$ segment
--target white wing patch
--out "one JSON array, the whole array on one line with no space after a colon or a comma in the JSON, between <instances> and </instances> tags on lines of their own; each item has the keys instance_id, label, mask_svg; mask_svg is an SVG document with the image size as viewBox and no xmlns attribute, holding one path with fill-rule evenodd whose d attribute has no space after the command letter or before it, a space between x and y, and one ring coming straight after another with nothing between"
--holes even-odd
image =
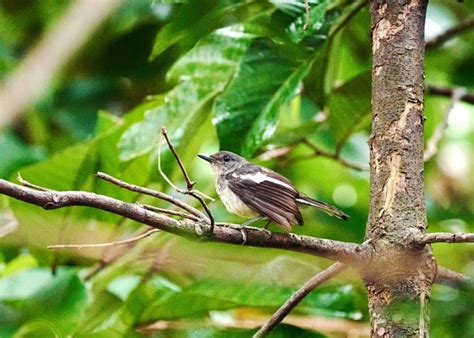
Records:
<instances>
[{"instance_id":1,"label":"white wing patch","mask_svg":"<svg viewBox=\"0 0 474 338\"><path fill-rule=\"evenodd\" d=\"M291 190L294 190L294 188L286 183L277 179L271 177L262 172L258 172L258 173L239 175L235 173L232 174L232 176L238 178L243 179L247 179L259 184L265 181L268 181L285 187Z\"/></svg>"}]
</instances>

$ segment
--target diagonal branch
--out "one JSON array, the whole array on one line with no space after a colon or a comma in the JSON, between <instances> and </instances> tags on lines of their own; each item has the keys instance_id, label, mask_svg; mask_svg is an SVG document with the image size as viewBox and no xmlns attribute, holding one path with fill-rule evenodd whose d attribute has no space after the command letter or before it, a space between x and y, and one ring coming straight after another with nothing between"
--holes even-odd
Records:
<instances>
[{"instance_id":1,"label":"diagonal branch","mask_svg":"<svg viewBox=\"0 0 474 338\"><path fill-rule=\"evenodd\" d=\"M202 197L212 200L213 199L193 188L196 182L192 182L186 170L182 161L175 148L171 142L167 134L166 128L162 126L161 130L161 134L165 139L168 145L168 146L176 160L181 171L185 179L187 187L187 190L180 189L174 186L174 185L167 177L161 169L160 161L161 153L161 136L158 145L159 149L158 154L158 168L160 173L166 181L176 189L180 193L189 195L197 199L205 210L209 218L210 224L210 234L212 235L214 230L215 220L209 208Z\"/></svg>"},{"instance_id":2,"label":"diagonal branch","mask_svg":"<svg viewBox=\"0 0 474 338\"><path fill-rule=\"evenodd\" d=\"M447 108L444 114L443 120L441 122L436 128L433 134L427 143L426 149L424 153L424 160L425 162L429 160L434 156L435 156L438 151L438 144L442 138L443 134L445 130L448 126L448 120L451 113L455 107L457 103L461 100L461 98L466 92L464 88L456 88L452 90L451 102Z\"/></svg>"},{"instance_id":3,"label":"diagonal branch","mask_svg":"<svg viewBox=\"0 0 474 338\"><path fill-rule=\"evenodd\" d=\"M471 29L474 29L474 17L471 17L460 23L460 24L450 28L438 35L429 40L425 44L425 49L427 50L435 48L441 45L445 42L452 38L456 37L458 35L468 31Z\"/></svg>"},{"instance_id":4,"label":"diagonal branch","mask_svg":"<svg viewBox=\"0 0 474 338\"><path fill-rule=\"evenodd\" d=\"M321 149L306 139L302 142L314 151L313 156L319 156L329 158L334 160L338 162L344 166L355 170L362 171L368 171L370 167L366 164L360 164L349 161L341 157L340 151L340 147L337 148L336 152L332 153Z\"/></svg>"},{"instance_id":5,"label":"diagonal branch","mask_svg":"<svg viewBox=\"0 0 474 338\"><path fill-rule=\"evenodd\" d=\"M0 179L0 193L28 203L36 205L48 210L72 206L86 206L110 212L170 233L189 238L242 245L242 234L237 225L234 227L215 225L213 236L209 238L210 226L207 220L198 221L184 220L178 220L149 211L137 204L124 202L110 197L94 193L79 191L55 191L51 190L41 191L19 185ZM246 238L246 245L257 247L267 247L305 253L339 261L351 265L361 257L362 246L358 244L285 233L269 233L256 228L245 227Z\"/></svg>"},{"instance_id":6,"label":"diagonal branch","mask_svg":"<svg viewBox=\"0 0 474 338\"><path fill-rule=\"evenodd\" d=\"M464 290L470 286L471 282L470 278L462 274L447 268L438 265L434 282L435 283L455 288Z\"/></svg>"},{"instance_id":7,"label":"diagonal branch","mask_svg":"<svg viewBox=\"0 0 474 338\"><path fill-rule=\"evenodd\" d=\"M187 213L169 209L161 208L149 205L138 203L136 204L138 204L143 208L147 210L159 213L176 216L182 217L188 219L195 221L199 221L199 218L196 217Z\"/></svg>"},{"instance_id":8,"label":"diagonal branch","mask_svg":"<svg viewBox=\"0 0 474 338\"><path fill-rule=\"evenodd\" d=\"M287 300L272 316L269 321L254 334L253 338L261 338L267 336L296 306L312 291L317 287L329 280L347 268L345 264L337 262L326 269L320 272L310 279Z\"/></svg>"},{"instance_id":9,"label":"diagonal branch","mask_svg":"<svg viewBox=\"0 0 474 338\"><path fill-rule=\"evenodd\" d=\"M99 171L96 175L97 177L109 182L122 188L132 191L140 193L160 199L166 201L187 211L193 215L201 219L206 219L206 216L200 211L187 204L182 201L167 194L147 188L131 184L120 180L114 177ZM46 189L36 186L31 186L31 183L28 182L28 186L37 189L35 190ZM22 182L24 186L25 181Z\"/></svg>"},{"instance_id":10,"label":"diagonal branch","mask_svg":"<svg viewBox=\"0 0 474 338\"><path fill-rule=\"evenodd\" d=\"M474 242L474 233L445 233L439 232L441 233L429 233L418 236L415 239L416 243L421 245L433 243L465 243L470 242L470 243Z\"/></svg>"},{"instance_id":11,"label":"diagonal branch","mask_svg":"<svg viewBox=\"0 0 474 338\"><path fill-rule=\"evenodd\" d=\"M286 166L289 162L293 162L305 160L312 159L316 157L323 157L331 159L337 162L343 166L352 169L359 171L368 171L370 167L366 164L358 163L347 160L342 157L340 153L340 147L334 152L326 151L322 149L315 145L305 138L303 138L290 145L281 148L268 150L264 153L260 155L260 159L267 160L280 157L285 159L282 165ZM293 149L296 144L304 144L313 151L311 153L302 155L285 158Z\"/></svg>"},{"instance_id":12,"label":"diagonal branch","mask_svg":"<svg viewBox=\"0 0 474 338\"><path fill-rule=\"evenodd\" d=\"M435 95L442 96L451 97L453 96L453 92L458 88L454 87L448 87L433 85L427 85L426 88L426 94L429 95ZM474 104L474 93L473 93L466 90L465 91L461 97L460 96L460 101L466 102L467 103Z\"/></svg>"}]
</instances>

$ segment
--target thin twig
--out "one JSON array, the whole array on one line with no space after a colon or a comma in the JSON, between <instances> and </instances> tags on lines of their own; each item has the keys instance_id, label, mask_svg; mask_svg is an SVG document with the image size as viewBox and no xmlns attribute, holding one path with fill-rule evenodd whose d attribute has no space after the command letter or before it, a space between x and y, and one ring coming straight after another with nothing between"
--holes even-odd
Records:
<instances>
[{"instance_id":1,"label":"thin twig","mask_svg":"<svg viewBox=\"0 0 474 338\"><path fill-rule=\"evenodd\" d=\"M170 150L174 156L178 164L185 179L188 191L191 191L196 183L195 181L191 181L191 180L183 164L181 159L177 153L169 138L165 127L161 127L161 133L165 138Z\"/></svg>"},{"instance_id":2,"label":"thin twig","mask_svg":"<svg viewBox=\"0 0 474 338\"><path fill-rule=\"evenodd\" d=\"M120 180L116 178L102 172L95 173L97 177L109 182L122 188L147 195L166 201L187 211L197 217L201 219L207 219L207 217L200 211L184 202L169 195L164 193L147 188L131 184Z\"/></svg>"},{"instance_id":3,"label":"thin twig","mask_svg":"<svg viewBox=\"0 0 474 338\"><path fill-rule=\"evenodd\" d=\"M309 156L303 157L304 155L300 157L295 157L291 160L300 160L312 158L316 156L324 157L332 159L338 162L344 166L355 170L362 171L368 171L370 166L363 164L355 163L342 158L340 154L340 150L336 150L336 152L332 153L321 149L306 139L301 142L313 150L313 154Z\"/></svg>"},{"instance_id":4,"label":"thin twig","mask_svg":"<svg viewBox=\"0 0 474 338\"><path fill-rule=\"evenodd\" d=\"M199 201L202 206L205 210L209 218L210 226L210 235L214 234L213 233L215 224L215 220L213 216L211 211L203 199L203 197L213 200L213 199L198 191L192 189L196 182L191 181L189 176L179 156L169 138L166 131L165 127L161 127L161 133L164 137L181 170L186 181L187 190L180 189L176 187L175 188L178 192L192 196ZM162 176L166 177L160 166L159 170ZM158 158L162 157L161 156L160 151L158 154ZM161 144L161 138L160 141Z\"/></svg>"},{"instance_id":5,"label":"thin twig","mask_svg":"<svg viewBox=\"0 0 474 338\"><path fill-rule=\"evenodd\" d=\"M211 201L215 201L213 198L197 190L193 190L193 188L196 183L195 181L191 181L182 161L170 140L167 134L165 127L162 127L160 138L158 146L158 168L160 173L167 182L178 192L187 194L189 192L193 192L204 198L205 198ZM161 137L164 136L169 147L178 164L183 175L185 179L187 187L187 192L181 189L174 185L161 168Z\"/></svg>"},{"instance_id":6,"label":"thin twig","mask_svg":"<svg viewBox=\"0 0 474 338\"><path fill-rule=\"evenodd\" d=\"M177 220L170 217L148 211L135 203L129 203L99 194L81 191L39 191L0 179L0 194L12 197L25 202L39 206L47 210L73 206L82 206L91 207L113 213L152 227L184 237L197 239L201 241L210 241L241 245L242 241L241 233L237 227L215 226L213 236L208 236L210 225L205 221ZM245 228L247 246L278 248L293 251L305 253L342 262L348 265L357 264L363 255L364 251L362 245L301 235L282 233L269 233L257 229Z\"/></svg>"},{"instance_id":7,"label":"thin twig","mask_svg":"<svg viewBox=\"0 0 474 338\"><path fill-rule=\"evenodd\" d=\"M429 95L436 95L441 96L452 97L453 93L456 89L457 88L451 87L447 87L432 85L427 85L426 88L426 94ZM474 93L466 91L465 89L464 95L461 96L459 100L467 103L474 104Z\"/></svg>"},{"instance_id":8,"label":"thin twig","mask_svg":"<svg viewBox=\"0 0 474 338\"><path fill-rule=\"evenodd\" d=\"M94 248L98 248L111 247L133 243L138 241L160 231L159 229L152 229L138 236L129 239L110 242L106 243L86 244L66 244L50 245L46 247L49 249L64 249L69 248L67 249L75 248L73 249Z\"/></svg>"},{"instance_id":9,"label":"thin twig","mask_svg":"<svg viewBox=\"0 0 474 338\"><path fill-rule=\"evenodd\" d=\"M452 92L452 98L451 102L445 112L443 119L439 125L437 126L430 139L428 140L425 152L424 153L424 160L425 162L429 160L438 153L438 145L443 135L445 130L448 126L448 120L450 115L454 108L461 98L465 93L465 88L455 88Z\"/></svg>"},{"instance_id":10,"label":"thin twig","mask_svg":"<svg viewBox=\"0 0 474 338\"><path fill-rule=\"evenodd\" d=\"M468 31L474 28L474 17L472 17L467 19L459 24L453 27L448 29L440 34L425 42L425 50L431 49L437 47L441 45L448 40L458 35Z\"/></svg>"},{"instance_id":11,"label":"thin twig","mask_svg":"<svg viewBox=\"0 0 474 338\"><path fill-rule=\"evenodd\" d=\"M470 278L462 274L447 268L438 265L434 282L438 284L447 286L463 290L467 288L471 285L471 289L472 287Z\"/></svg>"},{"instance_id":12,"label":"thin twig","mask_svg":"<svg viewBox=\"0 0 474 338\"><path fill-rule=\"evenodd\" d=\"M345 264L337 262L326 269L320 272L310 279L287 300L272 316L269 321L254 334L253 338L261 338L267 336L296 306L312 291L319 286L347 268Z\"/></svg>"},{"instance_id":13,"label":"thin twig","mask_svg":"<svg viewBox=\"0 0 474 338\"><path fill-rule=\"evenodd\" d=\"M303 27L304 30L307 30L309 26L310 18L310 9L309 2L308 0L304 0L305 11L306 15L306 21Z\"/></svg>"},{"instance_id":14,"label":"thin twig","mask_svg":"<svg viewBox=\"0 0 474 338\"><path fill-rule=\"evenodd\" d=\"M19 182L24 186L37 190L42 191L47 191L48 189L41 187L37 185L31 183L23 179L20 173L18 171L17 176L18 183Z\"/></svg>"},{"instance_id":15,"label":"thin twig","mask_svg":"<svg viewBox=\"0 0 474 338\"><path fill-rule=\"evenodd\" d=\"M178 216L195 221L196 221L200 220L194 216L190 214L174 210L166 209L153 206L136 203L145 209L148 210L159 213L171 215Z\"/></svg>"},{"instance_id":16,"label":"thin twig","mask_svg":"<svg viewBox=\"0 0 474 338\"><path fill-rule=\"evenodd\" d=\"M129 249L136 245L137 242L133 242L125 246L115 247L114 250L105 250L102 256L98 262L92 266L84 277L84 280L89 280L93 277L98 273L109 265L115 262L127 253ZM148 231L149 226L146 225L141 227L134 233L132 237L140 236L141 235Z\"/></svg>"},{"instance_id":17,"label":"thin twig","mask_svg":"<svg viewBox=\"0 0 474 338\"><path fill-rule=\"evenodd\" d=\"M158 143L157 148L157 163L158 171L162 178L174 189L179 192L183 191L181 190L183 189L178 188L168 177L164 172L162 169L161 162L161 147L162 143L163 133L161 132L160 134Z\"/></svg>"},{"instance_id":18,"label":"thin twig","mask_svg":"<svg viewBox=\"0 0 474 338\"><path fill-rule=\"evenodd\" d=\"M430 233L419 236L415 238L416 243L421 245L433 243L469 243L474 242L474 233L445 233L439 232L441 233Z\"/></svg>"}]
</instances>

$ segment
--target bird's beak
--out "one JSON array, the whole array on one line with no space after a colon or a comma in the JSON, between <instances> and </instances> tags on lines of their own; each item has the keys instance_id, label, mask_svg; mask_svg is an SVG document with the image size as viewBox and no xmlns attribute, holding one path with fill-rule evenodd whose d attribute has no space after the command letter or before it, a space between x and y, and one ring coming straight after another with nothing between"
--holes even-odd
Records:
<instances>
[{"instance_id":1,"label":"bird's beak","mask_svg":"<svg viewBox=\"0 0 474 338\"><path fill-rule=\"evenodd\" d=\"M200 154L198 154L198 157L208 162L212 162L212 158L206 155Z\"/></svg>"}]
</instances>

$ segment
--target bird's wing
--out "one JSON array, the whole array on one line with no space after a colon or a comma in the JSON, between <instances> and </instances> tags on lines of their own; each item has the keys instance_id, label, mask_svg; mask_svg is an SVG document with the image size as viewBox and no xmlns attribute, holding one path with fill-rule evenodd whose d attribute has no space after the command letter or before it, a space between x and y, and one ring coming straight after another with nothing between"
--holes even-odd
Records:
<instances>
[{"instance_id":1,"label":"bird's wing","mask_svg":"<svg viewBox=\"0 0 474 338\"><path fill-rule=\"evenodd\" d=\"M260 214L266 216L274 222L288 229L294 224L302 224L303 220L297 204L295 200L299 194L290 181L282 176L268 169L259 167L254 165L247 165L227 175L228 186L243 202Z\"/></svg>"}]
</instances>

